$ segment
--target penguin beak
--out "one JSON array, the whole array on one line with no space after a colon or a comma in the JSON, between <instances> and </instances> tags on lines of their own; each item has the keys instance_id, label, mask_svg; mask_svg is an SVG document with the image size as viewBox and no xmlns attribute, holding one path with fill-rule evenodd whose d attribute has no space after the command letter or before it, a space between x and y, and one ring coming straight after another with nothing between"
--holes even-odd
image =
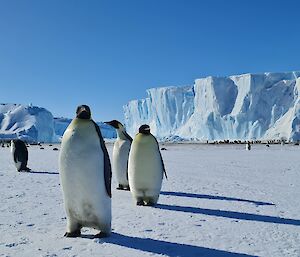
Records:
<instances>
[{"instance_id":1,"label":"penguin beak","mask_svg":"<svg viewBox=\"0 0 300 257\"><path fill-rule=\"evenodd\" d=\"M80 106L77 110L77 118L82 119L90 119L91 117L91 113L89 107L84 106Z\"/></svg>"}]
</instances>

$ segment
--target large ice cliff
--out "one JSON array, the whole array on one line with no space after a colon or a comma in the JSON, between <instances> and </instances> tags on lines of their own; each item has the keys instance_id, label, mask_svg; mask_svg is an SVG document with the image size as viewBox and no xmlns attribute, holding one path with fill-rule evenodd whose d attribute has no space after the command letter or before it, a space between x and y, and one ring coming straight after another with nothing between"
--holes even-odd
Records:
<instances>
[{"instance_id":1,"label":"large ice cliff","mask_svg":"<svg viewBox=\"0 0 300 257\"><path fill-rule=\"evenodd\" d=\"M129 133L134 135L141 124L149 124L154 135L161 139L208 140L233 140L240 139L244 140L257 139L275 139L300 140L300 72L247 74L225 77L211 77L196 79L194 85L182 87L172 87L154 88L147 90L148 96L144 99L130 101L124 108L125 124Z\"/></svg>"}]
</instances>

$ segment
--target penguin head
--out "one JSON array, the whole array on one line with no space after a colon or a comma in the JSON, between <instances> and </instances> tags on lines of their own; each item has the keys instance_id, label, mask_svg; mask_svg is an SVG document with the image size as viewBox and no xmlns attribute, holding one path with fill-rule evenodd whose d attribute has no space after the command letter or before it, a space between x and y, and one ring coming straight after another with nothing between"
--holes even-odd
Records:
<instances>
[{"instance_id":1,"label":"penguin head","mask_svg":"<svg viewBox=\"0 0 300 257\"><path fill-rule=\"evenodd\" d=\"M123 127L123 126L120 122L116 120L111 120L113 121L104 122L104 123L109 125L115 128L115 129L119 129Z\"/></svg>"},{"instance_id":2,"label":"penguin head","mask_svg":"<svg viewBox=\"0 0 300 257\"><path fill-rule=\"evenodd\" d=\"M15 139L11 140L11 145L15 147L20 147L24 145L25 145L24 141L23 141L19 139Z\"/></svg>"},{"instance_id":3,"label":"penguin head","mask_svg":"<svg viewBox=\"0 0 300 257\"><path fill-rule=\"evenodd\" d=\"M91 117L91 112L89 106L85 105L81 105L77 107L76 113L76 117L80 119L90 119Z\"/></svg>"},{"instance_id":4,"label":"penguin head","mask_svg":"<svg viewBox=\"0 0 300 257\"><path fill-rule=\"evenodd\" d=\"M139 132L139 133L146 134L144 135L149 135L150 133L150 129L149 125L145 124L141 126L140 125Z\"/></svg>"}]
</instances>

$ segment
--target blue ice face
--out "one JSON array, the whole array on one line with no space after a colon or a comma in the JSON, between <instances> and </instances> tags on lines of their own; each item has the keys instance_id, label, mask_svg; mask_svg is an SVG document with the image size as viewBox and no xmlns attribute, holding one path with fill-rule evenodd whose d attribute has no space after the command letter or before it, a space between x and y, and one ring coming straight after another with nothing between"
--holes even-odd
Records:
<instances>
[{"instance_id":1,"label":"blue ice face","mask_svg":"<svg viewBox=\"0 0 300 257\"><path fill-rule=\"evenodd\" d=\"M300 93L300 72L282 73L245 74L229 77L209 77L196 80L194 86L153 88L147 91L148 96L144 99L131 101L124 107L125 124L128 132L133 135L137 132L137 128L143 124L149 124L154 135L159 138L179 138L189 140L213 140L236 139L258 139L266 137L282 137L286 130L283 124L287 124L292 129L286 137L294 139L299 137L298 129L299 109L298 105ZM292 114L288 113L291 109Z\"/></svg>"}]
</instances>

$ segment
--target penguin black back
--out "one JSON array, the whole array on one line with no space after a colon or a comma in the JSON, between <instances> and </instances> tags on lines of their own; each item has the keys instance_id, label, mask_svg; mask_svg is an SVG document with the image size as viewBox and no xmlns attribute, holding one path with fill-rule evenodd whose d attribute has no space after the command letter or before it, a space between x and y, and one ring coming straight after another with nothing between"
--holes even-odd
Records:
<instances>
[{"instance_id":1,"label":"penguin black back","mask_svg":"<svg viewBox=\"0 0 300 257\"><path fill-rule=\"evenodd\" d=\"M100 143L104 156L104 177L105 185L107 193L110 198L112 197L111 190L111 181L112 177L111 166L109 155L103 139L101 131L99 127L96 122L93 121L95 128L99 137Z\"/></svg>"}]
</instances>

